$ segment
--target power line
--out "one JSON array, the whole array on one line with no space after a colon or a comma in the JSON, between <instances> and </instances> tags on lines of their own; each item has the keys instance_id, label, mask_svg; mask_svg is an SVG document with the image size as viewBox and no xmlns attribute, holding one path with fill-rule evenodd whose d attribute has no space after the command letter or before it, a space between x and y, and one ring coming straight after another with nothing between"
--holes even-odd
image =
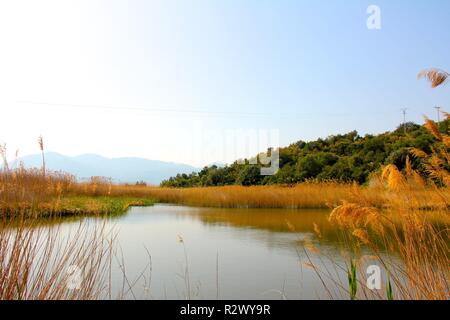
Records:
<instances>
[{"instance_id":1,"label":"power line","mask_svg":"<svg viewBox=\"0 0 450 320\"><path fill-rule=\"evenodd\" d=\"M190 109L168 108L159 108L139 106L133 106L129 107L121 106L116 107L104 105L92 105L76 104L64 103L42 102L19 100L13 100L12 102L31 105L39 105L68 108L85 109L100 109L118 111L123 110L138 111L154 113L177 113L210 116L254 116L259 117L282 118L286 117L289 118L299 118L318 115L317 113L305 113L301 114L297 113L287 113L283 112L273 113L246 112L236 111L211 111ZM335 114L327 114L327 116L353 116L355 113L337 113ZM371 114L379 114L377 111ZM368 113L364 113L366 116Z\"/></svg>"},{"instance_id":2,"label":"power line","mask_svg":"<svg viewBox=\"0 0 450 320\"><path fill-rule=\"evenodd\" d=\"M145 107L139 107L135 106L131 107L119 106L116 107L103 105L89 105L77 104L61 103L43 102L39 102L19 100L15 100L14 102L23 104L42 105L60 107L80 108L85 109L95 109L118 110L126 110L137 111L154 112L177 113L184 113L205 114L214 115L233 114L254 116L255 115L273 115L271 114L256 113L244 112L233 112L213 111L186 109L161 108Z\"/></svg>"}]
</instances>

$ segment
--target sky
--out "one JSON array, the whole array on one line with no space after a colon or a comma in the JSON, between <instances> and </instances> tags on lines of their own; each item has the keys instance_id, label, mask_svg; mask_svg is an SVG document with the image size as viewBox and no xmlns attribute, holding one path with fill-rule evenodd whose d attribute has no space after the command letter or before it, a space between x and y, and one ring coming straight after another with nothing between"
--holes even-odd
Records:
<instances>
[{"instance_id":1,"label":"sky","mask_svg":"<svg viewBox=\"0 0 450 320\"><path fill-rule=\"evenodd\" d=\"M37 141L39 134L44 137L46 150L71 155L94 153L109 157L133 156L201 166L215 162L230 162L237 158L276 144L282 146L301 140L307 141L356 130L361 134L375 134L394 129L403 121L402 108L407 108L407 120L421 123L424 114L436 119L435 105L450 111L450 86L432 89L427 82L416 80L417 73L424 68L435 67L450 71L450 2L441 0L332 0L239 0L68 1L64 0L46 1L0 0L0 143L6 143L11 157L18 148L20 156L39 152ZM380 29L369 29L367 7L374 4L380 8ZM256 134L258 142L243 150L234 144Z\"/></svg>"}]
</instances>

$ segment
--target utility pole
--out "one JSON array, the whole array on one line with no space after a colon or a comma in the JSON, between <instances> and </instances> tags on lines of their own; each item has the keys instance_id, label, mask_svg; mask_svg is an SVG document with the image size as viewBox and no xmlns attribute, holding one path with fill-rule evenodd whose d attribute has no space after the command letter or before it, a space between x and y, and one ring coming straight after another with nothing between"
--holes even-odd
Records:
<instances>
[{"instance_id":1,"label":"utility pole","mask_svg":"<svg viewBox=\"0 0 450 320\"><path fill-rule=\"evenodd\" d=\"M434 107L437 111L437 124L441 123L440 122L440 111L441 107L437 106L435 107Z\"/></svg>"},{"instance_id":2,"label":"utility pole","mask_svg":"<svg viewBox=\"0 0 450 320\"><path fill-rule=\"evenodd\" d=\"M405 108L401 109L401 110L403 114L403 121L404 133L406 134L407 129L406 128L406 116L407 108Z\"/></svg>"}]
</instances>

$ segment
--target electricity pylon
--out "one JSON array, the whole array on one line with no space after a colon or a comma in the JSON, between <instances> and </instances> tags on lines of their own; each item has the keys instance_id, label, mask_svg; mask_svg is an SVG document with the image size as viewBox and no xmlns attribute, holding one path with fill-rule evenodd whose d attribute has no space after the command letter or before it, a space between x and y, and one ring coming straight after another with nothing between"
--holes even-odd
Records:
<instances>
[{"instance_id":1,"label":"electricity pylon","mask_svg":"<svg viewBox=\"0 0 450 320\"><path fill-rule=\"evenodd\" d=\"M441 107L437 106L435 107L434 107L437 111L437 122L439 125L440 121L440 111Z\"/></svg>"},{"instance_id":2,"label":"electricity pylon","mask_svg":"<svg viewBox=\"0 0 450 320\"><path fill-rule=\"evenodd\" d=\"M407 108L405 108L401 109L401 110L403 114L403 121L404 133L406 134L407 129L406 128L406 116Z\"/></svg>"}]
</instances>

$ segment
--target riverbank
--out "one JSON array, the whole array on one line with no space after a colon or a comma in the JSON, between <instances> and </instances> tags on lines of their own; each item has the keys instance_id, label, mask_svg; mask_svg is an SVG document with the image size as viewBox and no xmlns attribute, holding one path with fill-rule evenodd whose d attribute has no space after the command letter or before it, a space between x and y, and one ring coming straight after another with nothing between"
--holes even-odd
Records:
<instances>
[{"instance_id":1,"label":"riverbank","mask_svg":"<svg viewBox=\"0 0 450 320\"><path fill-rule=\"evenodd\" d=\"M145 206L159 202L201 207L234 208L279 208L294 209L317 208L334 208L345 203L352 203L367 207L382 208L396 208L422 210L448 210L450 203L450 192L448 187L439 187L417 176L410 177L392 169L391 178L375 176L369 185L363 186L356 183L344 183L332 181L324 182L310 181L294 185L232 186L185 188L168 188L140 185L113 184L109 179L94 177L88 182L78 182L74 176L59 172L19 168L12 170L0 170L0 216L7 217L19 216L34 217L86 215L117 214L125 211L131 206Z\"/></svg>"},{"instance_id":2,"label":"riverbank","mask_svg":"<svg viewBox=\"0 0 450 320\"><path fill-rule=\"evenodd\" d=\"M130 189L117 187L114 192L120 194L121 192L138 195L143 195L156 199L160 202L171 203L202 207L237 208L269 208L308 209L333 208L344 203L352 203L379 208L391 208L400 204L404 207L426 210L440 210L447 209L450 204L450 193L448 188L430 188L426 187L414 188L406 188L398 191L388 190L382 185L366 187L355 184L348 184L332 182L320 183L311 182L298 184L293 186L282 186L278 185L268 186L254 186L248 187L236 186L211 187L178 189L172 188L134 188Z\"/></svg>"},{"instance_id":3,"label":"riverbank","mask_svg":"<svg viewBox=\"0 0 450 320\"><path fill-rule=\"evenodd\" d=\"M61 198L54 199L36 204L26 203L15 204L8 206L8 204L3 204L0 212L3 217L10 218L47 218L60 217L83 216L95 216L108 215L112 216L121 214L127 211L130 207L139 206L150 206L154 204L155 200L149 199L128 197L86 196L69 196Z\"/></svg>"},{"instance_id":4,"label":"riverbank","mask_svg":"<svg viewBox=\"0 0 450 320\"><path fill-rule=\"evenodd\" d=\"M22 178L17 174L11 179L3 179L3 190L0 194L0 216L8 217L19 216L35 217L116 214L124 213L130 206L147 206L159 202L201 207L230 208L265 208L310 209L334 208L344 203L354 203L362 206L387 209L400 207L408 209L427 210L448 210L450 202L450 194L449 189L423 185L406 184L397 189L388 188L382 183L374 183L369 186L362 186L355 183L321 182L308 182L290 186L277 185L265 186L235 186L184 188L165 188L149 186L119 185L104 181L92 181L88 183L79 183L67 176L50 175L40 178L22 173Z\"/></svg>"}]
</instances>

